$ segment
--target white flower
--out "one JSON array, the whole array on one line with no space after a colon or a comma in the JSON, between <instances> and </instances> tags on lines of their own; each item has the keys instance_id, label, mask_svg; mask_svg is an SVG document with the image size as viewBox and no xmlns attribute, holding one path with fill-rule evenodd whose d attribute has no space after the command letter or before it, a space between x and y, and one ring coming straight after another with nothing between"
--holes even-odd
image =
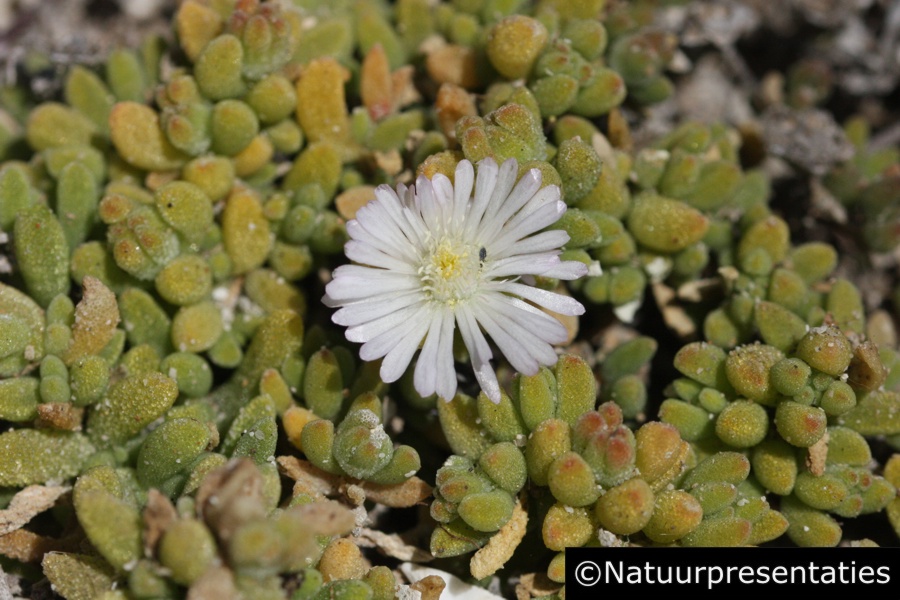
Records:
<instances>
[{"instance_id":1,"label":"white flower","mask_svg":"<svg viewBox=\"0 0 900 600\"><path fill-rule=\"evenodd\" d=\"M456 395L457 381L452 350L454 330L457 326L470 355L479 385L492 401L500 402L500 387L490 361L493 354L482 330L488 334L516 371L531 376L543 365L556 364L557 356L552 345L564 342L568 334L560 322L534 305L566 315L583 315L584 307L574 299L524 284L521 276L542 276L570 280L585 275L588 268L581 262L559 260L560 249L570 238L564 230L541 231L556 222L566 211L558 186L541 187L541 171L532 168L516 183L518 166L512 158L499 167L491 158L479 162L477 182L471 162L462 160L455 171L455 189L446 176L419 177L414 188L379 186L374 200L360 209L346 227L351 240L345 246L346 256L357 264L338 266L326 288L325 305L341 308L333 316L333 322L347 327L346 339L362 343L360 358L369 361L383 358L379 373L385 382L397 381L421 345L414 375L415 390L424 397L435 393L448 401Z\"/></svg>"}]
</instances>

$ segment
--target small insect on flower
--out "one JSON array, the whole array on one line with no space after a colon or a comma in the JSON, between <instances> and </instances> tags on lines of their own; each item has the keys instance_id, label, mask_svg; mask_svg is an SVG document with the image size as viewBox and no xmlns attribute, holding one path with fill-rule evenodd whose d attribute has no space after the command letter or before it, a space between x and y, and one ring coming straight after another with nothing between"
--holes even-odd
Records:
<instances>
[{"instance_id":1,"label":"small insect on flower","mask_svg":"<svg viewBox=\"0 0 900 600\"><path fill-rule=\"evenodd\" d=\"M500 386L490 361L493 357L485 332L515 369L528 376L537 373L541 365L554 365L558 359L553 346L568 339L564 326L537 306L568 316L584 314L584 306L570 297L526 285L522 276L540 276L570 280L586 275L587 267L579 261L560 261L560 249L570 238L564 230L545 230L564 214L566 207L555 184L541 188L541 171L532 168L516 183L518 166L513 158L499 166L490 157L479 162L477 180L472 163L463 159L456 168L454 185L441 173L430 180L420 175L414 187L381 185L374 200L359 210L346 227L351 240L345 245L345 255L356 263L337 267L322 302L337 308L332 321L347 328L345 335L349 341L362 343L360 358L369 361L383 358L379 374L386 383L398 380L421 345L421 352L415 368L414 387L421 396L436 394L449 401L456 395L457 383L452 347L456 327L470 354L477 381L491 401L500 402Z\"/></svg>"}]
</instances>

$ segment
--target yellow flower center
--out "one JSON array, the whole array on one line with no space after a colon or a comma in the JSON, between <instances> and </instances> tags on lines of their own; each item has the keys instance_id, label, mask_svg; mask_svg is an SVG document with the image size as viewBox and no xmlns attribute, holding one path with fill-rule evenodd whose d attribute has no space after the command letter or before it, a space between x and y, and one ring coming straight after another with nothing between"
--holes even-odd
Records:
<instances>
[{"instance_id":1,"label":"yellow flower center","mask_svg":"<svg viewBox=\"0 0 900 600\"><path fill-rule=\"evenodd\" d=\"M452 306L472 296L477 290L480 274L479 249L471 245L445 238L431 244L424 254L419 273L424 290L429 293L432 299Z\"/></svg>"}]
</instances>

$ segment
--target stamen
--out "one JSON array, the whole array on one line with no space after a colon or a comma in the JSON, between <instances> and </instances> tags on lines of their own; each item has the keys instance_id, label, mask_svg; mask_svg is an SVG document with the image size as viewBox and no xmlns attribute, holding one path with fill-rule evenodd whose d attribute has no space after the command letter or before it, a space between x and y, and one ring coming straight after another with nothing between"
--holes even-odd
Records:
<instances>
[{"instance_id":1,"label":"stamen","mask_svg":"<svg viewBox=\"0 0 900 600\"><path fill-rule=\"evenodd\" d=\"M459 240L446 237L431 240L423 253L421 266L418 271L422 284L422 288L432 300L452 306L471 297L477 292L480 280L480 267L477 248Z\"/></svg>"}]
</instances>

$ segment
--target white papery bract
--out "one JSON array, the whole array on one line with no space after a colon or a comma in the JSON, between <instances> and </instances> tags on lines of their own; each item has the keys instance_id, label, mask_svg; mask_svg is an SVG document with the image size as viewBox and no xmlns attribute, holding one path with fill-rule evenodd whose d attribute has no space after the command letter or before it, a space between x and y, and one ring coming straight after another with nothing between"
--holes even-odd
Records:
<instances>
[{"instance_id":1,"label":"white papery bract","mask_svg":"<svg viewBox=\"0 0 900 600\"><path fill-rule=\"evenodd\" d=\"M499 166L490 158L479 162L477 180L471 162L462 160L455 171L455 187L445 175L437 174L430 180L420 175L414 187L381 185L375 192L376 198L360 209L346 227L351 240L345 245L345 254L354 264L337 267L322 299L329 307L340 307L333 316L334 323L347 327L346 339L361 343L360 358L369 361L383 358L379 373L385 382L394 382L405 372L418 348L422 347L414 372L414 387L423 397L435 393L448 401L456 395L457 381L452 347L456 327L467 347L480 387L493 402L500 402L500 386L490 361L494 355L484 333L490 337L514 369L527 376L537 373L541 365L554 365L558 358L553 346L568 339L563 324L537 307L572 316L583 314L585 308L573 298L524 284L523 275L573 280L588 273L584 263L560 260L560 249L570 238L564 230L545 230L564 214L566 207L555 184L541 188L541 171L532 168L516 182L519 167L513 158Z\"/></svg>"}]
</instances>

